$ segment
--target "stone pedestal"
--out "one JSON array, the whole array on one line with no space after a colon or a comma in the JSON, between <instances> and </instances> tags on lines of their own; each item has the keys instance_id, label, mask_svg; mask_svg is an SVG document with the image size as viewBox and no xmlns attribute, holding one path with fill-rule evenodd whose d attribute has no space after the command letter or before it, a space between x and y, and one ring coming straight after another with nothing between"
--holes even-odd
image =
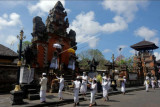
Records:
<instances>
[{"instance_id":1,"label":"stone pedestal","mask_svg":"<svg viewBox=\"0 0 160 107\"><path fill-rule=\"evenodd\" d=\"M12 90L11 92L10 90L11 96L11 104L13 105L17 105L24 104L23 99L23 91L16 91Z\"/></svg>"}]
</instances>

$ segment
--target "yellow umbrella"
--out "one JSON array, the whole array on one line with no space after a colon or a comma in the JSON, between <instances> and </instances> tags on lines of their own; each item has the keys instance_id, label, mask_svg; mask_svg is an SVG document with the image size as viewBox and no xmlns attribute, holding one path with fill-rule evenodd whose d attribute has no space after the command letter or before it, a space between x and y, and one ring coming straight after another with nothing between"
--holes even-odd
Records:
<instances>
[{"instance_id":1,"label":"yellow umbrella","mask_svg":"<svg viewBox=\"0 0 160 107\"><path fill-rule=\"evenodd\" d=\"M70 53L75 53L75 50L71 48L69 48L68 51Z\"/></svg>"}]
</instances>

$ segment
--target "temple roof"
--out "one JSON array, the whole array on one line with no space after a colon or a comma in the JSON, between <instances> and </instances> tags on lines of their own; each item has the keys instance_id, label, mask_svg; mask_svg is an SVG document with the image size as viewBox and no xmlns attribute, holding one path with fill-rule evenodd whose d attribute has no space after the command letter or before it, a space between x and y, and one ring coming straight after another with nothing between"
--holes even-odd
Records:
<instances>
[{"instance_id":1,"label":"temple roof","mask_svg":"<svg viewBox=\"0 0 160 107\"><path fill-rule=\"evenodd\" d=\"M6 47L1 44L0 45L0 56L5 56L14 57L18 57L18 54L12 50L7 47Z\"/></svg>"},{"instance_id":2,"label":"temple roof","mask_svg":"<svg viewBox=\"0 0 160 107\"><path fill-rule=\"evenodd\" d=\"M54 8L61 11L64 11L64 8L61 2L59 1L55 4Z\"/></svg>"},{"instance_id":3,"label":"temple roof","mask_svg":"<svg viewBox=\"0 0 160 107\"><path fill-rule=\"evenodd\" d=\"M159 48L159 47L155 45L155 43L144 40L142 41L137 43L131 46L130 47L138 51L143 50L150 50Z\"/></svg>"}]
</instances>

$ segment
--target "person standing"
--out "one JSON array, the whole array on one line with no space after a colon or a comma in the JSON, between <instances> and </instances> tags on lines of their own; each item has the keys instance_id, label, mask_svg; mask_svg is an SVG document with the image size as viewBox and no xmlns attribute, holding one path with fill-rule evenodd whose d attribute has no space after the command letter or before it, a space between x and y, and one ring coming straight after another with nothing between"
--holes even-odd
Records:
<instances>
[{"instance_id":1,"label":"person standing","mask_svg":"<svg viewBox=\"0 0 160 107\"><path fill-rule=\"evenodd\" d=\"M109 74L107 79L108 81L108 93L111 85L111 76Z\"/></svg>"},{"instance_id":2,"label":"person standing","mask_svg":"<svg viewBox=\"0 0 160 107\"><path fill-rule=\"evenodd\" d=\"M156 82L154 77L152 77L151 80L152 89L155 89Z\"/></svg>"},{"instance_id":3,"label":"person standing","mask_svg":"<svg viewBox=\"0 0 160 107\"><path fill-rule=\"evenodd\" d=\"M145 82L144 80L144 84L146 88L146 92L148 92L149 86L149 78L146 78Z\"/></svg>"},{"instance_id":4,"label":"person standing","mask_svg":"<svg viewBox=\"0 0 160 107\"><path fill-rule=\"evenodd\" d=\"M159 89L160 87L160 79L159 77L158 84Z\"/></svg>"},{"instance_id":5,"label":"person standing","mask_svg":"<svg viewBox=\"0 0 160 107\"><path fill-rule=\"evenodd\" d=\"M125 96L125 88L126 78L127 77L123 76L123 80L121 82L121 91Z\"/></svg>"},{"instance_id":6,"label":"person standing","mask_svg":"<svg viewBox=\"0 0 160 107\"><path fill-rule=\"evenodd\" d=\"M79 91L81 84L79 77L78 79L77 77L75 81L72 81L74 86L74 91L73 89L74 93L74 106L79 105Z\"/></svg>"},{"instance_id":7,"label":"person standing","mask_svg":"<svg viewBox=\"0 0 160 107\"><path fill-rule=\"evenodd\" d=\"M109 100L108 94L109 86L109 81L106 79L105 78L102 84L103 92L103 97L104 101Z\"/></svg>"},{"instance_id":8,"label":"person standing","mask_svg":"<svg viewBox=\"0 0 160 107\"><path fill-rule=\"evenodd\" d=\"M40 90L40 99L41 103L45 103L46 101L46 94L47 86L47 82L46 73L42 73L42 78L40 78L40 83L39 84L41 85Z\"/></svg>"},{"instance_id":9,"label":"person standing","mask_svg":"<svg viewBox=\"0 0 160 107\"><path fill-rule=\"evenodd\" d=\"M87 87L88 75L87 77L86 72L83 72L83 76L81 76L82 80L82 82L81 86L80 91L83 95L84 96L85 96L87 91Z\"/></svg>"},{"instance_id":10,"label":"person standing","mask_svg":"<svg viewBox=\"0 0 160 107\"><path fill-rule=\"evenodd\" d=\"M64 85L64 79L62 74L59 79L59 77L57 77L57 74L56 77L59 81L59 93L58 91L59 100L63 100L62 89L63 91Z\"/></svg>"},{"instance_id":11,"label":"person standing","mask_svg":"<svg viewBox=\"0 0 160 107\"><path fill-rule=\"evenodd\" d=\"M89 83L90 85L91 83L91 94L90 103L89 107L91 107L95 105L96 107L97 104L95 100L95 95L97 91L97 81L96 80L92 80L92 82L88 81Z\"/></svg>"}]
</instances>

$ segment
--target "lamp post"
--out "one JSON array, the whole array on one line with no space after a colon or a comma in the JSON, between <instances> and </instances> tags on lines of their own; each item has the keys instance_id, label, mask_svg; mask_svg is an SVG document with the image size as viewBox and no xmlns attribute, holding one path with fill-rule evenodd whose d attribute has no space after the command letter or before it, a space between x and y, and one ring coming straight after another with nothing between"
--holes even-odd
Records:
<instances>
[{"instance_id":1,"label":"lamp post","mask_svg":"<svg viewBox=\"0 0 160 107\"><path fill-rule=\"evenodd\" d=\"M114 91L117 91L116 86L117 88L116 80L114 79L115 75L115 66L114 61L115 57L114 59L114 54L112 54L112 78L111 85Z\"/></svg>"},{"instance_id":2,"label":"lamp post","mask_svg":"<svg viewBox=\"0 0 160 107\"><path fill-rule=\"evenodd\" d=\"M20 43L19 46L19 50L18 51L19 55L17 64L18 68L17 75L17 83L15 84L19 85L20 72L20 68L22 64L21 62L21 58L22 48L22 42L24 38L25 40L25 36L23 36L23 32L24 33L22 29L20 32L20 36L17 35L17 39L18 38Z\"/></svg>"},{"instance_id":3,"label":"lamp post","mask_svg":"<svg viewBox=\"0 0 160 107\"><path fill-rule=\"evenodd\" d=\"M24 33L22 29L20 32L20 36L17 36L17 37L20 41L19 48L19 52L18 50L19 55L17 64L18 68L17 75L17 81L15 87L15 89L10 92L12 96L11 101L12 99L12 105L24 104L22 103L24 103L23 100L23 91L21 91L19 83L20 71L21 64L21 60L22 46L22 40L26 38L24 36L23 38L23 33Z\"/></svg>"}]
</instances>

